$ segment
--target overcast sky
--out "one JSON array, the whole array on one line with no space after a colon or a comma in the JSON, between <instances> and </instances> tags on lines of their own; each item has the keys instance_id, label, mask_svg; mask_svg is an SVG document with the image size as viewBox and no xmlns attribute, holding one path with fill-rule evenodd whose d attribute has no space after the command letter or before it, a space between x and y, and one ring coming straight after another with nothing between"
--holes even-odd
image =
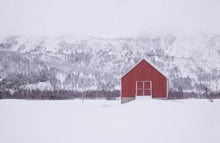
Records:
<instances>
[{"instance_id":1,"label":"overcast sky","mask_svg":"<svg viewBox=\"0 0 220 143\"><path fill-rule=\"evenodd\" d=\"M163 32L167 33L171 32L188 31L200 31L205 32L220 33L220 0L0 0L0 34L33 35L47 36L62 35L87 36L110 37L130 37L137 36L145 32L150 33L159 32Z\"/></svg>"}]
</instances>

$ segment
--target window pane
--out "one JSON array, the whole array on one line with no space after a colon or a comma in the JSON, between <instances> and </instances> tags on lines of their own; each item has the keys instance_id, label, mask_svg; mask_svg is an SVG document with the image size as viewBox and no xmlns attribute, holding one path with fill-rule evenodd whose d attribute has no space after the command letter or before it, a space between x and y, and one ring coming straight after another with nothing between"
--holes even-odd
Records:
<instances>
[{"instance_id":1,"label":"window pane","mask_svg":"<svg viewBox=\"0 0 220 143\"><path fill-rule=\"evenodd\" d=\"M143 96L143 90L137 90L137 96Z\"/></svg>"},{"instance_id":2,"label":"window pane","mask_svg":"<svg viewBox=\"0 0 220 143\"><path fill-rule=\"evenodd\" d=\"M143 89L143 82L137 82L137 88L139 88Z\"/></svg>"},{"instance_id":3,"label":"window pane","mask_svg":"<svg viewBox=\"0 0 220 143\"><path fill-rule=\"evenodd\" d=\"M144 89L149 89L150 87L150 82L144 82Z\"/></svg>"}]
</instances>

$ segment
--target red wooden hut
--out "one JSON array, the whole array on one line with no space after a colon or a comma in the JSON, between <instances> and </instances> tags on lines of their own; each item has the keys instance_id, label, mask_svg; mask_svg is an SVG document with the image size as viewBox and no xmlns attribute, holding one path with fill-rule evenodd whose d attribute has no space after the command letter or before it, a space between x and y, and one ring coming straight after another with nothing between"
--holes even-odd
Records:
<instances>
[{"instance_id":1,"label":"red wooden hut","mask_svg":"<svg viewBox=\"0 0 220 143\"><path fill-rule=\"evenodd\" d=\"M167 88L167 77L156 68L153 64L148 62L144 59L139 62L121 78L121 103L125 103L133 100L141 96L148 96L154 98L166 98L168 97Z\"/></svg>"}]
</instances>

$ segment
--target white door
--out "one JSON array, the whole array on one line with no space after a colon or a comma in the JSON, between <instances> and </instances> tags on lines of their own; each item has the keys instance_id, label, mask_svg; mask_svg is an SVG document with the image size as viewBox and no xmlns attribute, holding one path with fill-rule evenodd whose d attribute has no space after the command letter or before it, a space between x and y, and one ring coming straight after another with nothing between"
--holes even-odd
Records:
<instances>
[{"instance_id":1,"label":"white door","mask_svg":"<svg viewBox=\"0 0 220 143\"><path fill-rule=\"evenodd\" d=\"M136 96L152 96L152 82L150 81L136 81Z\"/></svg>"}]
</instances>

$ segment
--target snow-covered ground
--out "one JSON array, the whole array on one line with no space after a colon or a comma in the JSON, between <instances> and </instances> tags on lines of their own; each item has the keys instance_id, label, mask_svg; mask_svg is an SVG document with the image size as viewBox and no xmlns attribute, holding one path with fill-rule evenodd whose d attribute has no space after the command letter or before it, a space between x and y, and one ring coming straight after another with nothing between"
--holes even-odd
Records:
<instances>
[{"instance_id":1,"label":"snow-covered ground","mask_svg":"<svg viewBox=\"0 0 220 143\"><path fill-rule=\"evenodd\" d=\"M151 99L147 100L143 99L121 105L119 100L117 101L95 100L84 100L83 105L81 100L45 101L10 100L0 100L0 142L3 143L148 143L163 143L219 143L220 141L220 100L214 100L213 103L207 100L178 100L170 101Z\"/></svg>"}]
</instances>

